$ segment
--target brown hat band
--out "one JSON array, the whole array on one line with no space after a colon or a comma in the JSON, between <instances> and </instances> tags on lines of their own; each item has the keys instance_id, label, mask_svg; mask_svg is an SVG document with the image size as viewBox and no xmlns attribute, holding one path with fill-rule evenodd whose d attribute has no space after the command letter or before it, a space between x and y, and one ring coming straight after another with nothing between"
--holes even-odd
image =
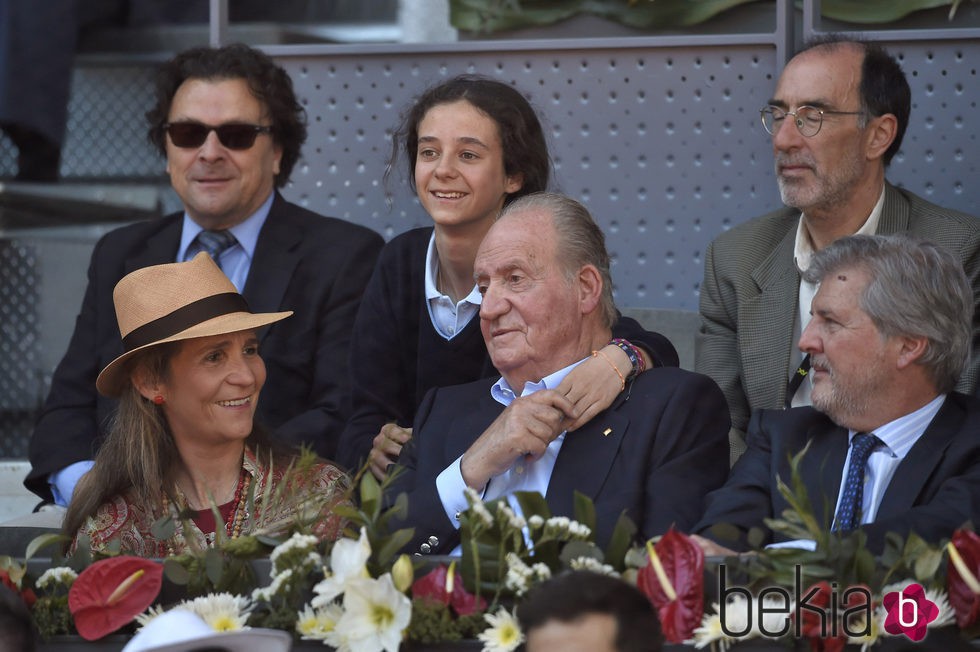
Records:
<instances>
[{"instance_id":1,"label":"brown hat band","mask_svg":"<svg viewBox=\"0 0 980 652\"><path fill-rule=\"evenodd\" d=\"M146 323L130 332L122 340L126 352L170 337L182 331L216 317L227 314L239 312L250 312L248 305L244 298L236 292L228 292L205 297L181 307L164 316Z\"/></svg>"}]
</instances>

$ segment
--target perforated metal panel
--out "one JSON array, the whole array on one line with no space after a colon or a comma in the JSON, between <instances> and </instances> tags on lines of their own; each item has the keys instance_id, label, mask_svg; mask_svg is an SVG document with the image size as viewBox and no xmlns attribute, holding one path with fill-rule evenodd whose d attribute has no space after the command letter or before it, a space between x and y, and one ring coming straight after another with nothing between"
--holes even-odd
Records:
<instances>
[{"instance_id":1,"label":"perforated metal panel","mask_svg":"<svg viewBox=\"0 0 980 652\"><path fill-rule=\"evenodd\" d=\"M38 321L36 307L38 303L37 272L38 261L33 247L20 242L0 240L0 295L0 359L4 360L0 368L0 446L0 451L9 456L26 455L27 427L33 419L33 412L42 397L42 378L38 372L40 355L38 336Z\"/></svg>"},{"instance_id":2,"label":"perforated metal panel","mask_svg":"<svg viewBox=\"0 0 980 652\"><path fill-rule=\"evenodd\" d=\"M390 130L409 101L425 87L463 72L486 74L518 87L527 94L545 121L556 172L554 187L587 203L607 234L619 304L696 308L696 294L702 271L701 255L708 241L725 225L773 207L778 199L771 177L768 141L756 126L758 109L768 96L775 67L774 50L748 46L689 49L680 48L561 50L546 52L471 52L460 55L426 54L398 57L384 56L280 57L293 77L311 118L310 141L288 194L308 206L373 227L387 236L429 221L406 185L407 166L402 159L389 188L394 203L390 211L385 203L385 190L379 183L390 148Z\"/></svg>"},{"instance_id":3,"label":"perforated metal panel","mask_svg":"<svg viewBox=\"0 0 980 652\"><path fill-rule=\"evenodd\" d=\"M774 47L763 45L728 46L656 47L537 51L418 52L316 56L278 56L291 73L311 119L310 138L287 195L312 208L370 226L387 237L428 220L407 186L402 160L388 189L393 204L389 210L381 180L390 147L390 129L409 100L427 86L464 71L485 74L516 86L528 95L546 123L556 171L554 187L587 203L604 228L612 256L619 305L696 310L704 247L721 231L780 205L773 174L770 144L757 115L774 90L777 65ZM976 213L980 204L980 189L975 182L979 160L976 123L971 121L979 94L976 74L980 42L967 41L887 43L902 61L913 89L914 107L904 146L893 162L888 178L942 205Z\"/></svg>"}]
</instances>

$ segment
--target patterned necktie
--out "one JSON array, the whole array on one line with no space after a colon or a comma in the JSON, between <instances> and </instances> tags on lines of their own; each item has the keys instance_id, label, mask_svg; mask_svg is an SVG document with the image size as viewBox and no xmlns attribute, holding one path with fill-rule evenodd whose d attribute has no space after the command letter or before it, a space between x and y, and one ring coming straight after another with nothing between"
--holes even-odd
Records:
<instances>
[{"instance_id":1,"label":"patterned necktie","mask_svg":"<svg viewBox=\"0 0 980 652\"><path fill-rule=\"evenodd\" d=\"M865 480L866 465L871 453L881 441L873 434L858 432L853 438L851 444L851 455L837 516L835 530L848 531L857 528L861 523L864 484Z\"/></svg>"},{"instance_id":2,"label":"patterned necktie","mask_svg":"<svg viewBox=\"0 0 980 652\"><path fill-rule=\"evenodd\" d=\"M198 234L197 239L203 250L207 252L217 264L221 267L220 257L222 253L237 243L237 241L233 234L226 230L214 231L204 230Z\"/></svg>"}]
</instances>

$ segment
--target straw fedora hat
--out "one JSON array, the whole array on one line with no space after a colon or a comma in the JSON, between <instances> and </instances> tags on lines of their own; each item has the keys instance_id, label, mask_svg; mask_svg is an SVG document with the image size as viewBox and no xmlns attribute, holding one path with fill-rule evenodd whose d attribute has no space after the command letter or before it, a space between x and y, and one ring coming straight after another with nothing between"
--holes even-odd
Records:
<instances>
[{"instance_id":1,"label":"straw fedora hat","mask_svg":"<svg viewBox=\"0 0 980 652\"><path fill-rule=\"evenodd\" d=\"M201 252L188 262L157 265L136 270L122 278L115 287L113 296L124 352L101 371L96 382L98 392L110 397L119 397L128 382L126 362L137 353L150 347L164 343L258 328L291 316L293 311L273 313L251 313L245 300L207 253Z\"/></svg>"},{"instance_id":2,"label":"straw fedora hat","mask_svg":"<svg viewBox=\"0 0 980 652\"><path fill-rule=\"evenodd\" d=\"M178 608L166 612L149 621L125 646L122 652L192 652L196 650L226 650L238 652L288 652L292 647L292 636L284 631L258 628L221 632L217 632L198 615Z\"/></svg>"}]
</instances>

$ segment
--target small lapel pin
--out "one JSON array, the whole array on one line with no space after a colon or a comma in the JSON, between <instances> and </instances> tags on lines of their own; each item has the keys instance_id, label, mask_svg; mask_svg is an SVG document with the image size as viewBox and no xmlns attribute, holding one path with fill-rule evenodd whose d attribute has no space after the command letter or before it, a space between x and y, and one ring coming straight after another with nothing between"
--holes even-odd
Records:
<instances>
[{"instance_id":1,"label":"small lapel pin","mask_svg":"<svg viewBox=\"0 0 980 652\"><path fill-rule=\"evenodd\" d=\"M606 436L610 435L612 432L612 428L607 428L603 431L603 435Z\"/></svg>"}]
</instances>

